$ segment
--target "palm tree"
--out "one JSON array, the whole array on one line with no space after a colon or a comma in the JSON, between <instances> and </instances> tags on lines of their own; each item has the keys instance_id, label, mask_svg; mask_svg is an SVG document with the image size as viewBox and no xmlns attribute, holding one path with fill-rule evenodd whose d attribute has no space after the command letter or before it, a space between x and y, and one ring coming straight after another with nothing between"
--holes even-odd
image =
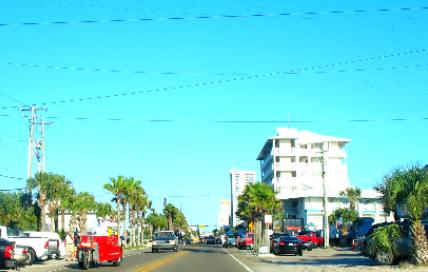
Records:
<instances>
[{"instance_id":1,"label":"palm tree","mask_svg":"<svg viewBox=\"0 0 428 272\"><path fill-rule=\"evenodd\" d=\"M412 221L411 230L411 234L413 242L413 248L412 261L416 264L428 264L428 249L427 240L424 228L421 221L425 209L428 208L428 172L426 168L422 168L418 166L412 166L406 169L397 169L393 171L384 178L383 183L375 187L376 190L382 194L381 199L384 205L384 210L387 212L392 211L396 222L399 222L398 211L399 206L405 210Z\"/></svg>"},{"instance_id":2,"label":"palm tree","mask_svg":"<svg viewBox=\"0 0 428 272\"><path fill-rule=\"evenodd\" d=\"M173 204L169 203L167 204L166 204L163 210L165 215L168 219L168 229L170 230L174 230L174 227L173 222L175 218L178 213L178 210Z\"/></svg>"},{"instance_id":3,"label":"palm tree","mask_svg":"<svg viewBox=\"0 0 428 272\"><path fill-rule=\"evenodd\" d=\"M355 210L357 205L356 205L361 197L361 189L357 188L358 187L354 188L350 187L339 193L340 195L348 198L350 203L350 209Z\"/></svg>"},{"instance_id":4,"label":"palm tree","mask_svg":"<svg viewBox=\"0 0 428 272\"><path fill-rule=\"evenodd\" d=\"M114 216L114 212L112 207L110 203L100 203L100 202L96 204L96 214L97 218L101 218L106 219L111 217Z\"/></svg>"},{"instance_id":5,"label":"palm tree","mask_svg":"<svg viewBox=\"0 0 428 272\"><path fill-rule=\"evenodd\" d=\"M388 215L391 211L393 214L395 222L399 222L399 217L398 212L399 206L403 203L406 196L404 193L404 187L405 179L402 178L402 171L398 169L395 169L388 174L384 177L382 182L373 188L381 194L380 199L383 205L384 210Z\"/></svg>"},{"instance_id":6,"label":"palm tree","mask_svg":"<svg viewBox=\"0 0 428 272\"><path fill-rule=\"evenodd\" d=\"M137 227L138 232L137 233L137 245L139 246L143 244L144 242L144 215L147 208L150 204L149 200L143 187L141 186L140 186L137 194L135 195L137 196L135 200L136 217Z\"/></svg>"},{"instance_id":7,"label":"palm tree","mask_svg":"<svg viewBox=\"0 0 428 272\"><path fill-rule=\"evenodd\" d=\"M428 172L418 166L414 166L402 173L401 177L406 180L404 188L404 194L407 195L406 204L407 213L412 221L411 229L411 233L413 240L413 248L412 261L418 265L424 265L428 264L428 243L424 227L421 221L425 210L428 206Z\"/></svg>"},{"instance_id":8,"label":"palm tree","mask_svg":"<svg viewBox=\"0 0 428 272\"><path fill-rule=\"evenodd\" d=\"M136 244L136 226L135 222L136 218L135 219L138 202L140 191L141 185L141 181L137 180L136 180L132 177L131 177L127 179L128 187L127 191L126 192L126 198L129 205L129 216L130 234L130 238L131 246L135 246Z\"/></svg>"},{"instance_id":9,"label":"palm tree","mask_svg":"<svg viewBox=\"0 0 428 272\"><path fill-rule=\"evenodd\" d=\"M277 198L271 186L265 183L256 183L254 184L250 184L245 187L244 191L238 198L238 209L236 213L238 217L249 222L254 222L255 228L255 250L258 251L261 246L268 246L266 227L262 222L265 214L273 215L282 209L281 202Z\"/></svg>"},{"instance_id":10,"label":"palm tree","mask_svg":"<svg viewBox=\"0 0 428 272\"><path fill-rule=\"evenodd\" d=\"M120 238L121 230L120 224L121 216L121 210L122 202L126 194L127 189L127 185L126 178L123 176L119 176L116 178L111 177L110 179L110 183L105 183L103 187L114 195L114 198L111 200L117 203L117 213L116 217L117 225L117 233L119 244L121 240Z\"/></svg>"},{"instance_id":11,"label":"palm tree","mask_svg":"<svg viewBox=\"0 0 428 272\"><path fill-rule=\"evenodd\" d=\"M94 211L96 208L96 204L95 197L91 194L87 192L81 192L76 195L75 202L75 209L76 209L79 216L79 228L81 233L86 233L86 227L87 215L89 211Z\"/></svg>"},{"instance_id":12,"label":"palm tree","mask_svg":"<svg viewBox=\"0 0 428 272\"><path fill-rule=\"evenodd\" d=\"M61 202L66 199L69 195L73 193L73 189L70 181L66 180L64 176L56 174L52 174L50 183L49 187L47 191L47 199L49 199L48 209L51 219L51 231L58 231L58 223L57 219L58 211L61 206ZM61 216L62 224L62 228L64 228L64 214L63 212Z\"/></svg>"},{"instance_id":13,"label":"palm tree","mask_svg":"<svg viewBox=\"0 0 428 272\"><path fill-rule=\"evenodd\" d=\"M38 190L37 197L37 203L41 210L40 219L40 224L39 229L42 231L47 231L46 226L46 206L48 202L48 191L51 185L52 181L53 174L48 173L38 172L34 178L27 179L27 186L29 190L36 189Z\"/></svg>"}]
</instances>

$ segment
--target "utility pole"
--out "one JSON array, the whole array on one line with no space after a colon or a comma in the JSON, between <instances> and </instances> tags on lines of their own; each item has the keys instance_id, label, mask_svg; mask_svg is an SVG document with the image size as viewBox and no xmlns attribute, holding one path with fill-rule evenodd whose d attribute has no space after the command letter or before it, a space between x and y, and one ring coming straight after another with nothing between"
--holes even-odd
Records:
<instances>
[{"instance_id":1,"label":"utility pole","mask_svg":"<svg viewBox=\"0 0 428 272\"><path fill-rule=\"evenodd\" d=\"M39 117L37 111L46 110L46 107L38 107L34 104L28 107L20 108L20 112L29 112L29 116L23 116L28 117L29 123L29 132L27 162L27 177L28 179L32 178L33 153L34 145L34 139L35 125L41 125L41 140L35 144L37 148L41 148L42 162L39 168L39 172L43 172L45 167L44 156L44 125L49 123L45 123L43 120L40 122L36 122ZM31 197L31 190L28 191Z\"/></svg>"},{"instance_id":2,"label":"utility pole","mask_svg":"<svg viewBox=\"0 0 428 272\"><path fill-rule=\"evenodd\" d=\"M36 112L37 110L36 105L32 105L31 107L23 108L20 109L21 112L30 112L29 121L29 134L28 147L27 168L27 177L28 179L32 177L32 154L34 134L34 127L36 116Z\"/></svg>"},{"instance_id":3,"label":"utility pole","mask_svg":"<svg viewBox=\"0 0 428 272\"><path fill-rule=\"evenodd\" d=\"M326 184L325 157L325 153L328 152L328 142L324 142L322 145L322 152L321 150L322 155L321 159L322 165L322 172L323 192L323 207L324 211L323 220L323 225L324 233L323 231L324 244L324 248L328 248L329 246L329 233L328 212L328 208L327 210L328 200L327 193ZM327 150L324 150L324 145L327 144Z\"/></svg>"}]
</instances>

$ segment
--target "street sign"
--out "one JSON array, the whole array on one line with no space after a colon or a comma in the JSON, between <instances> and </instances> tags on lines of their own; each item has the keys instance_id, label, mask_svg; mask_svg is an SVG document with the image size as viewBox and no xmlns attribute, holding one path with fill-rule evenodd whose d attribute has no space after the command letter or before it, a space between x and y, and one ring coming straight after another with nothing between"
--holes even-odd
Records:
<instances>
[{"instance_id":1,"label":"street sign","mask_svg":"<svg viewBox=\"0 0 428 272\"><path fill-rule=\"evenodd\" d=\"M264 223L267 225L272 225L272 215L265 215L264 218Z\"/></svg>"}]
</instances>

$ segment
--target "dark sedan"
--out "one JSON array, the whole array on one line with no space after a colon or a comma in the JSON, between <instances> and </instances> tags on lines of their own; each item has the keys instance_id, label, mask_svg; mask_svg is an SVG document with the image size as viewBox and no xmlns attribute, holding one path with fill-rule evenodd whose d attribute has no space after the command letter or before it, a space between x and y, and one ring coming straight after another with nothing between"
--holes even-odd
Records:
<instances>
[{"instance_id":1,"label":"dark sedan","mask_svg":"<svg viewBox=\"0 0 428 272\"><path fill-rule=\"evenodd\" d=\"M15 269L19 267L31 264L30 254L27 247L23 246L16 246L15 243L4 239L0 238L0 267L10 268Z\"/></svg>"},{"instance_id":2,"label":"dark sedan","mask_svg":"<svg viewBox=\"0 0 428 272\"><path fill-rule=\"evenodd\" d=\"M216 244L216 240L214 236L210 236L206 239L206 243L209 244Z\"/></svg>"},{"instance_id":3,"label":"dark sedan","mask_svg":"<svg viewBox=\"0 0 428 272\"><path fill-rule=\"evenodd\" d=\"M275 255L288 254L292 254L302 256L303 252L303 242L299 239L295 237L291 236L282 236L275 240L273 251Z\"/></svg>"}]
</instances>

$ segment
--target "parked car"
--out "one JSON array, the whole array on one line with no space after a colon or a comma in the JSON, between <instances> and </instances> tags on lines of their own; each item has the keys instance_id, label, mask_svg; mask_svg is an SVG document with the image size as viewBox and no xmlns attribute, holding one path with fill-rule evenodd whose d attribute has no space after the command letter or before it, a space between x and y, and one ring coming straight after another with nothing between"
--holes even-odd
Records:
<instances>
[{"instance_id":1,"label":"parked car","mask_svg":"<svg viewBox=\"0 0 428 272\"><path fill-rule=\"evenodd\" d=\"M230 246L234 247L236 244L236 237L234 233L232 232L227 232L225 236L226 236L225 238L225 242L223 246L226 247L230 247Z\"/></svg>"},{"instance_id":2,"label":"parked car","mask_svg":"<svg viewBox=\"0 0 428 272\"><path fill-rule=\"evenodd\" d=\"M398 224L401 231L401 236L396 239L392 242L392 251L390 252L378 249L374 250L368 247L368 245L373 238L372 234L377 228L392 224L393 223L379 224L375 225L371 228L367 234L367 238L365 241L364 254L369 257L375 260L380 264L385 265L390 265L399 261L402 260L408 259L411 255L413 251L413 241L411 235L411 221L405 221ZM428 240L428 222L424 221L421 223L424 225Z\"/></svg>"},{"instance_id":3,"label":"parked car","mask_svg":"<svg viewBox=\"0 0 428 272\"><path fill-rule=\"evenodd\" d=\"M296 237L305 242L310 242L312 243L312 247L320 247L324 245L324 238L319 234L321 234L320 232L306 231L300 231Z\"/></svg>"},{"instance_id":4,"label":"parked car","mask_svg":"<svg viewBox=\"0 0 428 272\"><path fill-rule=\"evenodd\" d=\"M293 236L281 236L275 240L273 251L275 255L288 254L292 254L302 256L303 254L303 241Z\"/></svg>"},{"instance_id":5,"label":"parked car","mask_svg":"<svg viewBox=\"0 0 428 272\"><path fill-rule=\"evenodd\" d=\"M208 236L206 240L206 243L209 244L215 244L216 242L216 240L214 236Z\"/></svg>"},{"instance_id":6,"label":"parked car","mask_svg":"<svg viewBox=\"0 0 428 272\"><path fill-rule=\"evenodd\" d=\"M26 231L22 233L24 234L23 235L27 237L41 237L48 238L48 248L49 254L48 258L54 257L58 259L66 255L64 248L65 250L65 248L61 246L61 240L58 233L54 232L42 232L30 231Z\"/></svg>"},{"instance_id":7,"label":"parked car","mask_svg":"<svg viewBox=\"0 0 428 272\"><path fill-rule=\"evenodd\" d=\"M16 242L16 244L21 246L28 247L28 251L31 256L31 263L33 263L37 260L43 260L48 259L51 255L49 252L49 238L43 237L29 237L24 235L23 232L17 229L12 229L4 226L0 226L0 238L2 238L11 241Z\"/></svg>"},{"instance_id":8,"label":"parked car","mask_svg":"<svg viewBox=\"0 0 428 272\"><path fill-rule=\"evenodd\" d=\"M15 242L9 241L5 239L0 238L0 267L16 269L23 266L32 264L31 261L30 255L28 252L28 247L22 246L17 246Z\"/></svg>"},{"instance_id":9,"label":"parked car","mask_svg":"<svg viewBox=\"0 0 428 272\"><path fill-rule=\"evenodd\" d=\"M240 245L242 240L245 238L245 233L241 232L239 232L238 234L237 232L235 245L238 249Z\"/></svg>"},{"instance_id":10,"label":"parked car","mask_svg":"<svg viewBox=\"0 0 428 272\"><path fill-rule=\"evenodd\" d=\"M249 232L244 235L243 236L239 241L238 245L237 245L239 249L245 249L250 248L253 244L254 238L254 234L251 232Z\"/></svg>"},{"instance_id":11,"label":"parked car","mask_svg":"<svg viewBox=\"0 0 428 272\"><path fill-rule=\"evenodd\" d=\"M282 236L291 236L288 233L276 232L271 235L270 236L270 252L274 252L273 251L275 240Z\"/></svg>"},{"instance_id":12,"label":"parked car","mask_svg":"<svg viewBox=\"0 0 428 272\"><path fill-rule=\"evenodd\" d=\"M159 252L159 250L172 250L175 252L179 251L178 250L178 240L173 231L159 231L154 234L154 235L152 243L152 252Z\"/></svg>"},{"instance_id":13,"label":"parked car","mask_svg":"<svg viewBox=\"0 0 428 272\"><path fill-rule=\"evenodd\" d=\"M223 244L223 240L222 237L216 237L215 239L215 243L218 244Z\"/></svg>"}]
</instances>

